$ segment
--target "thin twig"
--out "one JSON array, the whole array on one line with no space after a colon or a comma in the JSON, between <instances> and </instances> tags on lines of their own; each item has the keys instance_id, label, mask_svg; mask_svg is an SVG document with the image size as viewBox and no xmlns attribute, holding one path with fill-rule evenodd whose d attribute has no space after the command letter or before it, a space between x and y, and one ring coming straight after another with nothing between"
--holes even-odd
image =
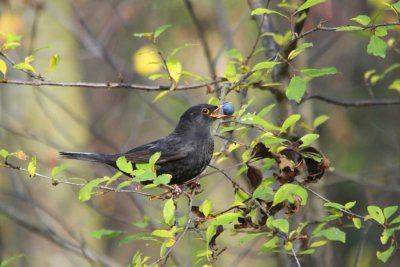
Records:
<instances>
[{"instance_id":1,"label":"thin twig","mask_svg":"<svg viewBox=\"0 0 400 267\"><path fill-rule=\"evenodd\" d=\"M296 262L297 267L301 267L301 265L296 253L293 247L291 248L292 254Z\"/></svg>"},{"instance_id":2,"label":"thin twig","mask_svg":"<svg viewBox=\"0 0 400 267\"><path fill-rule=\"evenodd\" d=\"M311 99L315 99L323 101L327 103L339 106L348 107L360 107L379 106L396 105L400 105L400 99L398 100L385 99L375 100L357 100L353 101L345 100L341 100L328 97L317 94L312 94L305 96L302 101L302 103L306 101Z\"/></svg>"},{"instance_id":3,"label":"thin twig","mask_svg":"<svg viewBox=\"0 0 400 267\"><path fill-rule=\"evenodd\" d=\"M44 80L36 81L8 80L0 80L0 83L5 84L25 85L30 86L47 86L70 87L97 88L102 88L111 89L115 88L124 89L130 89L146 91L162 91L169 90L171 86L165 86L161 85L157 86L153 86L137 84L127 83L118 83L108 82L104 83L82 82L68 82L48 81L50 80L42 81ZM223 79L218 79L208 82L203 82L186 85L177 86L176 90L188 90L201 88L220 83Z\"/></svg>"},{"instance_id":4,"label":"thin twig","mask_svg":"<svg viewBox=\"0 0 400 267\"><path fill-rule=\"evenodd\" d=\"M33 176L34 177L39 177L45 179L50 180L55 183L66 184L75 186L80 187L82 187L86 185L85 183L77 183L63 180L52 177L35 172ZM116 190L116 188L105 186L100 186L102 185L98 186L94 186L93 188L101 190L116 192L127 193L132 193L142 195L148 197L153 197L153 195L146 193L134 190L125 190L127 189ZM4 163L0 163L0 167L4 167L9 168L16 170L25 172L25 173L29 174L28 170L22 167L17 166L8 162Z\"/></svg>"}]
</instances>

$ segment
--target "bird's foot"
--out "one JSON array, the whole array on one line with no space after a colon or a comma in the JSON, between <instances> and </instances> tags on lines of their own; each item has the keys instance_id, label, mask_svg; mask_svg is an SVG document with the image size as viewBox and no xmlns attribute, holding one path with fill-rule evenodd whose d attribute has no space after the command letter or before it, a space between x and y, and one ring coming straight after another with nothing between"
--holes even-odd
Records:
<instances>
[{"instance_id":1,"label":"bird's foot","mask_svg":"<svg viewBox=\"0 0 400 267\"><path fill-rule=\"evenodd\" d=\"M185 184L189 189L190 187L191 192L190 193L191 195L194 191L195 196L196 195L202 192L203 190L201 189L201 185L198 181L198 179L193 179L193 180Z\"/></svg>"}]
</instances>

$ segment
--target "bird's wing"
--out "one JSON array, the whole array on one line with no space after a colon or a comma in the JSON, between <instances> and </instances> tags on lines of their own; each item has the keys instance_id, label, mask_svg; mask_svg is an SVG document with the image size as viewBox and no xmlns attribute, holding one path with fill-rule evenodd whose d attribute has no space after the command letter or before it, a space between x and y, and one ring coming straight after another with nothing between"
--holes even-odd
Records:
<instances>
[{"instance_id":1,"label":"bird's wing","mask_svg":"<svg viewBox=\"0 0 400 267\"><path fill-rule=\"evenodd\" d=\"M128 160L134 163L147 163L152 155L157 152L161 152L161 156L157 162L159 164L184 158L189 154L189 150L182 147L179 150L177 144L161 142L161 140L157 140L157 141L140 146L133 149L123 154L126 158Z\"/></svg>"}]
</instances>

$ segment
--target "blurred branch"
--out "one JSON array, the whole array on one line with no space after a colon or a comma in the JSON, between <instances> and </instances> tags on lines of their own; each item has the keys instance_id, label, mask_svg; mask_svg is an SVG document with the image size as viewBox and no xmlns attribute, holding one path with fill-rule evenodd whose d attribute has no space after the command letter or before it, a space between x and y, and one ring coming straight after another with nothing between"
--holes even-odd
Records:
<instances>
[{"instance_id":1,"label":"blurred branch","mask_svg":"<svg viewBox=\"0 0 400 267\"><path fill-rule=\"evenodd\" d=\"M56 231L48 226L44 226L40 224L34 222L30 220L28 216L21 211L2 202L0 202L0 212L21 226L30 231L39 235L56 244L62 248L66 250L70 251L91 261L102 264L104 266L108 266L117 267L121 266L113 260L90 249L82 245L75 244L69 241L58 235Z\"/></svg>"},{"instance_id":2,"label":"blurred branch","mask_svg":"<svg viewBox=\"0 0 400 267\"><path fill-rule=\"evenodd\" d=\"M400 105L400 99L398 100L385 99L377 100L356 100L352 101L346 100L340 100L324 96L317 94L312 94L305 96L302 101L302 103L306 101L311 99L315 99L323 101L334 105L346 107L362 107L377 106L396 105Z\"/></svg>"},{"instance_id":3,"label":"blurred branch","mask_svg":"<svg viewBox=\"0 0 400 267\"><path fill-rule=\"evenodd\" d=\"M115 83L109 82L103 83L81 82L62 82L43 80L32 81L12 80L0 80L0 83L5 84L10 84L32 86L47 86L70 87L97 88L104 88L111 89L115 88L126 89L130 89L148 91L162 91L169 90L171 86L162 86L164 85L154 86L145 85L126 83ZM176 90L188 90L201 88L220 83L223 79L217 78L218 79L209 82L193 83L193 84L177 86Z\"/></svg>"},{"instance_id":4,"label":"blurred branch","mask_svg":"<svg viewBox=\"0 0 400 267\"><path fill-rule=\"evenodd\" d=\"M213 79L215 80L217 76L216 73L215 66L212 59L210 48L207 42L204 29L202 24L199 19L194 10L193 7L191 0L184 0L184 2L189 13L192 19L195 26L202 45L203 50L205 54L208 65L209 70L212 78Z\"/></svg>"},{"instance_id":5,"label":"blurred branch","mask_svg":"<svg viewBox=\"0 0 400 267\"><path fill-rule=\"evenodd\" d=\"M305 37L306 36L318 31L333 31L335 32L343 28L343 27L347 27L348 25L343 26L327 27L322 26L324 22L320 22L316 27L296 36L292 41L293 42ZM360 25L354 26L358 28L356 28L351 31L362 31L368 29L369 29L373 30L380 27L393 26L399 26L400 22L395 22L393 23L383 23L368 25L362 26L364 25Z\"/></svg>"},{"instance_id":6,"label":"blurred branch","mask_svg":"<svg viewBox=\"0 0 400 267\"><path fill-rule=\"evenodd\" d=\"M268 15L264 15L262 16L253 16L252 18L255 20L259 27L259 36L261 32L262 33L271 32L275 32L275 29L272 24L271 18L272 17ZM266 50L265 52L268 59L269 58L276 54L276 53L279 49L278 45L277 44L274 40L272 36L265 35L262 40L263 47L267 49ZM265 1L257 0L248 0L248 6L249 4L251 10L254 10L258 8L268 8L269 0L267 4Z\"/></svg>"},{"instance_id":7,"label":"blurred branch","mask_svg":"<svg viewBox=\"0 0 400 267\"><path fill-rule=\"evenodd\" d=\"M75 186L80 187L82 187L86 185L85 183L76 183L68 181L62 180L52 177L35 172L33 176L33 177L37 177L45 179L50 180L52 181L53 185L62 184L66 184ZM94 186L93 188L106 191L109 192L113 192L132 193L142 195L148 197L152 197L153 195L146 193L134 190L125 190L127 189L116 190L116 188L114 188L106 186ZM10 168L16 170L24 172L28 174L30 173L27 169L17 166L6 161L5 163L0 163L0 167Z\"/></svg>"}]
</instances>

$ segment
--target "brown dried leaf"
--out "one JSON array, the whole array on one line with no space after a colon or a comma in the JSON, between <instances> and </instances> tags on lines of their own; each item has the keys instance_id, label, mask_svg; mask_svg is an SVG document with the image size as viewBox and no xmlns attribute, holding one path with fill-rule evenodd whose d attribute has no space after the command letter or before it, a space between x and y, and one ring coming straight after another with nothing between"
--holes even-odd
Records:
<instances>
[{"instance_id":1,"label":"brown dried leaf","mask_svg":"<svg viewBox=\"0 0 400 267\"><path fill-rule=\"evenodd\" d=\"M218 225L216 229L216 233L214 235L211 239L209 243L209 248L213 251L217 251L218 248L216 246L216 240L219 235L224 231L224 229L222 225Z\"/></svg>"},{"instance_id":2,"label":"brown dried leaf","mask_svg":"<svg viewBox=\"0 0 400 267\"><path fill-rule=\"evenodd\" d=\"M251 158L253 159L258 158L258 159L265 158L274 158L274 156L269 150L263 143L257 143L253 149L251 154Z\"/></svg>"},{"instance_id":3,"label":"brown dried leaf","mask_svg":"<svg viewBox=\"0 0 400 267\"><path fill-rule=\"evenodd\" d=\"M249 165L247 165L248 167L247 174L250 191L253 192L261 183L263 177L263 173L257 168L253 166Z\"/></svg>"},{"instance_id":4,"label":"brown dried leaf","mask_svg":"<svg viewBox=\"0 0 400 267\"><path fill-rule=\"evenodd\" d=\"M14 152L13 151L12 155L17 158L21 160L25 160L24 161L28 159L29 158L25 153L25 152L21 150L18 150Z\"/></svg>"},{"instance_id":5,"label":"brown dried leaf","mask_svg":"<svg viewBox=\"0 0 400 267\"><path fill-rule=\"evenodd\" d=\"M280 160L279 164L279 168L280 172L277 178L278 182L281 184L289 183L293 182L295 177L298 173L297 169L295 167L294 162L290 160L285 157L281 157Z\"/></svg>"}]
</instances>

